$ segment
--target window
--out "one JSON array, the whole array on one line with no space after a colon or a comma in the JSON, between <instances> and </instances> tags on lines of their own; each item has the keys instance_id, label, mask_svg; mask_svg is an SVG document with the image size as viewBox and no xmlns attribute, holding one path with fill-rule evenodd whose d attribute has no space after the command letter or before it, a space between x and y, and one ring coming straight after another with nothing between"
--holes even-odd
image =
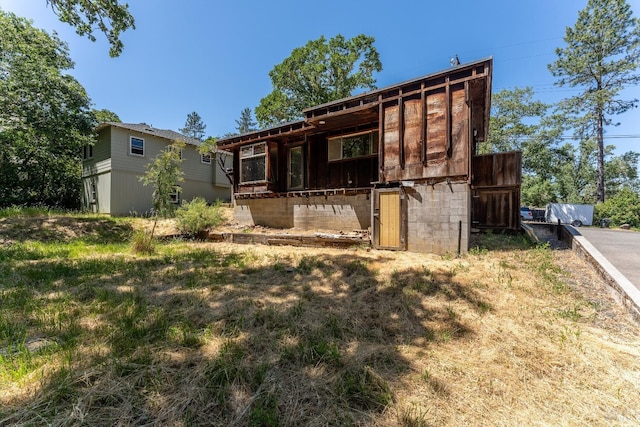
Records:
<instances>
[{"instance_id":1,"label":"window","mask_svg":"<svg viewBox=\"0 0 640 427\"><path fill-rule=\"evenodd\" d=\"M333 161L368 156L373 155L378 153L378 132L376 131L362 133L330 138L328 142L328 160Z\"/></svg>"},{"instance_id":2,"label":"window","mask_svg":"<svg viewBox=\"0 0 640 427\"><path fill-rule=\"evenodd\" d=\"M140 138L134 137L130 137L130 154L133 155L144 156L144 140Z\"/></svg>"},{"instance_id":3,"label":"window","mask_svg":"<svg viewBox=\"0 0 640 427\"><path fill-rule=\"evenodd\" d=\"M171 203L178 204L180 203L180 186L175 185L173 193L169 193Z\"/></svg>"},{"instance_id":4,"label":"window","mask_svg":"<svg viewBox=\"0 0 640 427\"><path fill-rule=\"evenodd\" d=\"M299 146L289 149L289 172L288 189L302 189L304 184L304 180L303 151L303 146Z\"/></svg>"},{"instance_id":5,"label":"window","mask_svg":"<svg viewBox=\"0 0 640 427\"><path fill-rule=\"evenodd\" d=\"M93 156L93 145L88 145L88 144L83 146L83 160L91 159Z\"/></svg>"},{"instance_id":6,"label":"window","mask_svg":"<svg viewBox=\"0 0 640 427\"><path fill-rule=\"evenodd\" d=\"M175 146L171 145L167 147L167 149L175 152L177 150ZM179 153L179 159L182 160L183 160L183 151L184 150L180 149L178 155Z\"/></svg>"},{"instance_id":7,"label":"window","mask_svg":"<svg viewBox=\"0 0 640 427\"><path fill-rule=\"evenodd\" d=\"M91 182L91 188L90 203L95 203L96 201L97 193L96 186L95 182Z\"/></svg>"},{"instance_id":8,"label":"window","mask_svg":"<svg viewBox=\"0 0 640 427\"><path fill-rule=\"evenodd\" d=\"M201 162L205 164L211 164L211 154L201 154Z\"/></svg>"},{"instance_id":9,"label":"window","mask_svg":"<svg viewBox=\"0 0 640 427\"><path fill-rule=\"evenodd\" d=\"M261 181L266 181L266 142L262 142L242 147L240 150L240 182L245 183Z\"/></svg>"}]
</instances>

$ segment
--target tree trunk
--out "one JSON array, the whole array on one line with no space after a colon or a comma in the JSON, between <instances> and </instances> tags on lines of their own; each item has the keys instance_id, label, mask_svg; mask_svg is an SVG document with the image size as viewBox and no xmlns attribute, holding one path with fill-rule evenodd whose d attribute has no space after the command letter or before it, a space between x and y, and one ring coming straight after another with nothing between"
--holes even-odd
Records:
<instances>
[{"instance_id":1,"label":"tree trunk","mask_svg":"<svg viewBox=\"0 0 640 427\"><path fill-rule=\"evenodd\" d=\"M603 135L604 129L603 130L604 113L602 109L598 109L597 140L598 149L597 158L597 183L596 202L601 203L605 201L604 164L604 139Z\"/></svg>"}]
</instances>

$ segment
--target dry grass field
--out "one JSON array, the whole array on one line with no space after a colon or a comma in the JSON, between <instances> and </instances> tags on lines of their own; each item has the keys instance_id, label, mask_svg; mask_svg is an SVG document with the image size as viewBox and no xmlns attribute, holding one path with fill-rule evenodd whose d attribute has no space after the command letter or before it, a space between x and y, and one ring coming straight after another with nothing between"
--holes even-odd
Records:
<instances>
[{"instance_id":1,"label":"dry grass field","mask_svg":"<svg viewBox=\"0 0 640 427\"><path fill-rule=\"evenodd\" d=\"M153 255L134 254L127 240L134 228L144 226L144 221L96 217L49 217L45 218L0 218L0 425L322 426L327 425L406 426L479 425L640 426L640 328L615 302L592 270L569 251L532 245L521 236L478 236L469 255L461 258L353 248L344 250L176 241L159 243Z\"/></svg>"}]
</instances>

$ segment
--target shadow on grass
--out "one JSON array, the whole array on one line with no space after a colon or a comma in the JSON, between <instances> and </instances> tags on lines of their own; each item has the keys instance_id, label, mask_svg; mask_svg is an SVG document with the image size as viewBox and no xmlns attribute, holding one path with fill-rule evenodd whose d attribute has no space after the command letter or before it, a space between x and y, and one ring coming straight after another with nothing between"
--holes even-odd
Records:
<instances>
[{"instance_id":1,"label":"shadow on grass","mask_svg":"<svg viewBox=\"0 0 640 427\"><path fill-rule=\"evenodd\" d=\"M321 419L330 424L351 424L374 421L395 399L389 383L410 370L412 365L397 348L402 345L434 346L460 339L474 333L451 308L451 302L467 305L481 312L489 305L474 292L457 283L452 273L410 267L383 279L371 266L371 259L353 252L331 255L274 258L272 265L262 265L251 251L221 253L206 249L194 249L179 253L166 253L147 258L114 257L103 259L59 260L37 259L25 264L5 258L2 269L11 272L11 280L1 282L0 348L12 348L40 335L57 345L45 358L28 352L4 353L2 370L9 371L30 358L32 373L56 355L64 362L43 380L42 388L35 396L16 400L0 411L0 424L37 422L58 423L120 424L259 425L305 425ZM434 303L424 305L425 297Z\"/></svg>"},{"instance_id":2,"label":"shadow on grass","mask_svg":"<svg viewBox=\"0 0 640 427\"><path fill-rule=\"evenodd\" d=\"M24 216L8 220L0 218L0 234L6 239L21 242L28 240L43 242L70 242L76 240L80 240L90 244L105 244L126 242L134 230L128 221L107 217L59 216L38 216L34 217Z\"/></svg>"}]
</instances>

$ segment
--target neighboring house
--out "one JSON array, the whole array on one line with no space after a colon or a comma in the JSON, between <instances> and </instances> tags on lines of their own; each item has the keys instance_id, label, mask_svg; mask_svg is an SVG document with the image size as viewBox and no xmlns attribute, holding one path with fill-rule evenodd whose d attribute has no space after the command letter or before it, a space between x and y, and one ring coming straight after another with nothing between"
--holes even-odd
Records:
<instances>
[{"instance_id":1,"label":"neighboring house","mask_svg":"<svg viewBox=\"0 0 640 427\"><path fill-rule=\"evenodd\" d=\"M342 231L370 229L373 246L378 248L441 253L464 253L468 251L471 228L519 229L521 162L520 153L505 153L477 156L477 144L487 139L491 95L492 57L370 92L306 109L303 120L220 140L217 147L234 152L233 182L234 212L236 220L241 224L277 227Z\"/></svg>"},{"instance_id":2,"label":"neighboring house","mask_svg":"<svg viewBox=\"0 0 640 427\"><path fill-rule=\"evenodd\" d=\"M85 146L83 152L82 174L83 190L83 207L89 211L119 215L135 215L148 213L152 208L153 185L144 186L140 179L146 171L147 165L152 162L159 153L177 140L185 141L186 147L182 150L184 181L178 183L182 191L174 195L176 204L183 200L191 201L196 196L202 197L212 204L217 200L229 201L231 196L231 185L220 164L222 159L229 168L232 163L231 154L218 151L202 156L196 149L202 142L170 130L157 129L145 124L132 124L108 122L100 124L96 129L98 136L95 146Z\"/></svg>"}]
</instances>

